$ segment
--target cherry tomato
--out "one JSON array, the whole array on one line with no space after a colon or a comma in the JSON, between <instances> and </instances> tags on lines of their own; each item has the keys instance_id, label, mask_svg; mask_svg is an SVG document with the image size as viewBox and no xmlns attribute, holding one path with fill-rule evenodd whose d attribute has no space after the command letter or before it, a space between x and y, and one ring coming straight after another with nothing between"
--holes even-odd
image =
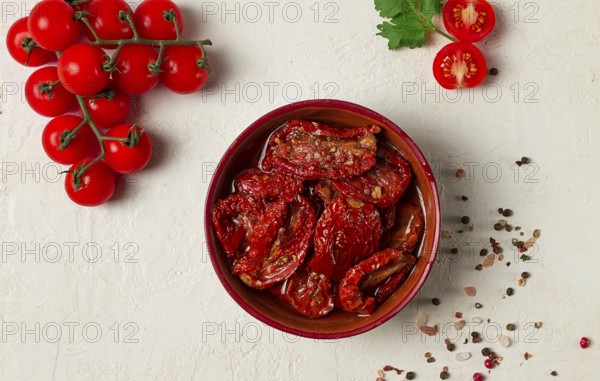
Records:
<instances>
[{"instance_id":1,"label":"cherry tomato","mask_svg":"<svg viewBox=\"0 0 600 381\"><path fill-rule=\"evenodd\" d=\"M38 45L45 49L52 51L62 51L77 41L80 36L80 23L74 20L74 10L65 0L45 0L38 3L32 10L28 20L28 29Z\"/></svg>"},{"instance_id":2,"label":"cherry tomato","mask_svg":"<svg viewBox=\"0 0 600 381\"><path fill-rule=\"evenodd\" d=\"M132 10L124 0L96 0L87 7L87 18L93 27L96 33L101 39L108 40L114 40L129 39L133 37L133 31L129 25L119 19L119 13L122 11L132 14ZM95 41L95 37L86 25L85 30L86 35L90 41ZM116 48L116 45L100 45L105 48Z\"/></svg>"},{"instance_id":3,"label":"cherry tomato","mask_svg":"<svg viewBox=\"0 0 600 381\"><path fill-rule=\"evenodd\" d=\"M57 58L55 53L44 49L38 46L29 33L27 26L28 17L23 17L12 24L7 34L6 43L8 50L13 59L19 63L26 66L35 67L40 66L53 61Z\"/></svg>"},{"instance_id":4,"label":"cherry tomato","mask_svg":"<svg viewBox=\"0 0 600 381\"><path fill-rule=\"evenodd\" d=\"M79 173L83 167L91 162L94 158L86 158L77 162L71 166L65 178L65 190L70 199L76 203L83 206L97 206L103 204L111 198L114 192L115 186L115 181L114 174L104 162L98 161L89 168L82 174Z\"/></svg>"},{"instance_id":5,"label":"cherry tomato","mask_svg":"<svg viewBox=\"0 0 600 381\"><path fill-rule=\"evenodd\" d=\"M495 14L492 6L485 0L448 0L443 9L443 22L448 32L462 42L476 42L481 40L491 33L495 25Z\"/></svg>"},{"instance_id":6,"label":"cherry tomato","mask_svg":"<svg viewBox=\"0 0 600 381\"><path fill-rule=\"evenodd\" d=\"M123 123L129 115L130 107L130 99L129 95L118 89L107 88L94 96L90 97L85 100L89 114L96 127L104 129L111 128Z\"/></svg>"},{"instance_id":7,"label":"cherry tomato","mask_svg":"<svg viewBox=\"0 0 600 381\"><path fill-rule=\"evenodd\" d=\"M134 23L141 38L156 40L172 40L176 39L177 35L174 22L166 20L165 12L173 11L176 17L178 26L179 33L181 33L183 28L183 19L180 11L176 4L169 0L144 0L136 9L133 16Z\"/></svg>"},{"instance_id":8,"label":"cherry tomato","mask_svg":"<svg viewBox=\"0 0 600 381\"><path fill-rule=\"evenodd\" d=\"M93 148L96 141L95 136L89 125L86 124L77 131L73 137L64 148L61 148L61 136L65 135L72 131L82 123L83 119L79 116L66 114L56 117L49 122L44 129L42 135L42 143L45 151L51 159L61 164L72 164L88 156Z\"/></svg>"},{"instance_id":9,"label":"cherry tomato","mask_svg":"<svg viewBox=\"0 0 600 381\"><path fill-rule=\"evenodd\" d=\"M150 46L138 44L130 44L124 46L118 54L116 61L116 69L112 74L116 86L120 89L129 94L141 94L152 90L159 82L160 76L157 71L156 74L150 70L150 66L156 64L158 59L158 54L156 50Z\"/></svg>"},{"instance_id":10,"label":"cherry tomato","mask_svg":"<svg viewBox=\"0 0 600 381\"><path fill-rule=\"evenodd\" d=\"M48 66L39 69L32 73L25 84L25 96L28 103L34 111L44 116L53 117L66 113L74 107L76 103L76 99L74 95L66 90L59 81L56 66Z\"/></svg>"},{"instance_id":11,"label":"cherry tomato","mask_svg":"<svg viewBox=\"0 0 600 381\"><path fill-rule=\"evenodd\" d=\"M448 44L441 49L436 56L433 63L433 70L434 76L439 84L446 89L469 88L479 85L485 77L487 69L485 58L479 49L474 45L470 43L457 42Z\"/></svg>"},{"instance_id":12,"label":"cherry tomato","mask_svg":"<svg viewBox=\"0 0 600 381\"><path fill-rule=\"evenodd\" d=\"M203 55L202 49L198 46L169 46L164 51L164 59L162 67L161 79L165 86L175 93L184 94L189 94L198 91L204 84L208 77L208 67L202 59Z\"/></svg>"},{"instance_id":13,"label":"cherry tomato","mask_svg":"<svg viewBox=\"0 0 600 381\"><path fill-rule=\"evenodd\" d=\"M94 46L89 43L77 43L67 48L61 55L58 61L58 75L61 82L66 89L74 94L82 96L91 96L99 92L107 86L110 76L109 72L103 69L103 65L108 59L105 53L100 47Z\"/></svg>"},{"instance_id":14,"label":"cherry tomato","mask_svg":"<svg viewBox=\"0 0 600 381\"><path fill-rule=\"evenodd\" d=\"M142 129L136 125L128 124L124 124L111 128L104 136L109 137L126 139L126 141L110 140L105 140L104 143L106 150L105 163L116 172L126 174L134 173L143 169L149 163L152 153L152 145L147 133Z\"/></svg>"}]
</instances>

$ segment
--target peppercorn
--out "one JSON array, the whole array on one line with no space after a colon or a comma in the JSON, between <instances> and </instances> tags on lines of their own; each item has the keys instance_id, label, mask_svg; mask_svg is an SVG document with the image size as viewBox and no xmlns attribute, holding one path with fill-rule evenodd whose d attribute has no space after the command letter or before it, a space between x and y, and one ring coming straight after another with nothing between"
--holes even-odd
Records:
<instances>
[{"instance_id":1,"label":"peppercorn","mask_svg":"<svg viewBox=\"0 0 600 381\"><path fill-rule=\"evenodd\" d=\"M493 247L493 252L496 254L500 254L504 251L503 250L500 246L497 246Z\"/></svg>"},{"instance_id":2,"label":"peppercorn","mask_svg":"<svg viewBox=\"0 0 600 381\"><path fill-rule=\"evenodd\" d=\"M408 379L409 381L414 379L415 377L415 373L411 371L412 372L408 372L405 377L406 377L407 381Z\"/></svg>"},{"instance_id":3,"label":"peppercorn","mask_svg":"<svg viewBox=\"0 0 600 381\"><path fill-rule=\"evenodd\" d=\"M431 357L427 359L427 363L432 363L436 361L434 357Z\"/></svg>"},{"instance_id":4,"label":"peppercorn","mask_svg":"<svg viewBox=\"0 0 600 381\"><path fill-rule=\"evenodd\" d=\"M471 331L471 336L474 338L479 337L480 334L478 332L474 331L472 333Z\"/></svg>"},{"instance_id":5,"label":"peppercorn","mask_svg":"<svg viewBox=\"0 0 600 381\"><path fill-rule=\"evenodd\" d=\"M455 175L458 178L464 178L466 175L466 171L464 169L460 168L456 170Z\"/></svg>"},{"instance_id":6,"label":"peppercorn","mask_svg":"<svg viewBox=\"0 0 600 381\"><path fill-rule=\"evenodd\" d=\"M488 250L484 248L485 249L481 249L480 252L480 256L486 256L488 254Z\"/></svg>"},{"instance_id":7,"label":"peppercorn","mask_svg":"<svg viewBox=\"0 0 600 381\"><path fill-rule=\"evenodd\" d=\"M551 376L557 376L558 375L557 371L553 371L549 374L551 374Z\"/></svg>"},{"instance_id":8,"label":"peppercorn","mask_svg":"<svg viewBox=\"0 0 600 381\"><path fill-rule=\"evenodd\" d=\"M510 287L508 289L507 287L506 293L508 296L512 296L514 293L514 289Z\"/></svg>"},{"instance_id":9,"label":"peppercorn","mask_svg":"<svg viewBox=\"0 0 600 381\"><path fill-rule=\"evenodd\" d=\"M490 69L489 74L495 76L499 74L499 70L496 68L494 67Z\"/></svg>"},{"instance_id":10,"label":"peppercorn","mask_svg":"<svg viewBox=\"0 0 600 381\"><path fill-rule=\"evenodd\" d=\"M527 272L523 272L521 275L522 278L526 279L530 277L530 274Z\"/></svg>"},{"instance_id":11,"label":"peppercorn","mask_svg":"<svg viewBox=\"0 0 600 381\"><path fill-rule=\"evenodd\" d=\"M499 214L503 214L504 209L502 208L498 208L498 212Z\"/></svg>"},{"instance_id":12,"label":"peppercorn","mask_svg":"<svg viewBox=\"0 0 600 381\"><path fill-rule=\"evenodd\" d=\"M453 248L450 250L451 254L458 254L458 250L457 248Z\"/></svg>"},{"instance_id":13,"label":"peppercorn","mask_svg":"<svg viewBox=\"0 0 600 381\"><path fill-rule=\"evenodd\" d=\"M468 199L468 197L464 195L460 198L464 201L467 201Z\"/></svg>"},{"instance_id":14,"label":"peppercorn","mask_svg":"<svg viewBox=\"0 0 600 381\"><path fill-rule=\"evenodd\" d=\"M432 304L436 306L440 304L440 300L437 298L433 298L432 300Z\"/></svg>"},{"instance_id":15,"label":"peppercorn","mask_svg":"<svg viewBox=\"0 0 600 381\"><path fill-rule=\"evenodd\" d=\"M516 328L515 324L509 323L508 325L507 323L506 329L509 331L514 331Z\"/></svg>"},{"instance_id":16,"label":"peppercorn","mask_svg":"<svg viewBox=\"0 0 600 381\"><path fill-rule=\"evenodd\" d=\"M447 345L447 350L451 352L455 350L456 348L455 344L451 343Z\"/></svg>"},{"instance_id":17,"label":"peppercorn","mask_svg":"<svg viewBox=\"0 0 600 381\"><path fill-rule=\"evenodd\" d=\"M543 323L541 322L535 322L535 324L534 325L536 329L540 329L543 325Z\"/></svg>"},{"instance_id":18,"label":"peppercorn","mask_svg":"<svg viewBox=\"0 0 600 381\"><path fill-rule=\"evenodd\" d=\"M494 230L499 231L503 229L501 224L499 223L495 223L494 226Z\"/></svg>"},{"instance_id":19,"label":"peppercorn","mask_svg":"<svg viewBox=\"0 0 600 381\"><path fill-rule=\"evenodd\" d=\"M449 378L449 373L445 371L442 371L440 374L440 378L443 380L445 380Z\"/></svg>"},{"instance_id":20,"label":"peppercorn","mask_svg":"<svg viewBox=\"0 0 600 381\"><path fill-rule=\"evenodd\" d=\"M521 161L522 164L528 164L530 163L530 159L526 157L522 157L520 161Z\"/></svg>"},{"instance_id":21,"label":"peppercorn","mask_svg":"<svg viewBox=\"0 0 600 381\"><path fill-rule=\"evenodd\" d=\"M508 223L505 227L505 229L507 232L511 232L513 230L513 226L509 224Z\"/></svg>"},{"instance_id":22,"label":"peppercorn","mask_svg":"<svg viewBox=\"0 0 600 381\"><path fill-rule=\"evenodd\" d=\"M513 214L512 210L508 209L504 209L506 210L503 210L502 215L505 217L509 217L513 215Z\"/></svg>"},{"instance_id":23,"label":"peppercorn","mask_svg":"<svg viewBox=\"0 0 600 381\"><path fill-rule=\"evenodd\" d=\"M475 303L475 308L480 309L484 306L480 303Z\"/></svg>"},{"instance_id":24,"label":"peppercorn","mask_svg":"<svg viewBox=\"0 0 600 381\"><path fill-rule=\"evenodd\" d=\"M461 218L461 222L464 224L469 224L470 220L471 219L467 216L464 216Z\"/></svg>"},{"instance_id":25,"label":"peppercorn","mask_svg":"<svg viewBox=\"0 0 600 381\"><path fill-rule=\"evenodd\" d=\"M477 264L479 265L476 265L475 269L478 271L481 271L483 267L482 264Z\"/></svg>"},{"instance_id":26,"label":"peppercorn","mask_svg":"<svg viewBox=\"0 0 600 381\"><path fill-rule=\"evenodd\" d=\"M489 356L491 352L489 348L486 347L482 349L481 352L483 356L487 357Z\"/></svg>"}]
</instances>

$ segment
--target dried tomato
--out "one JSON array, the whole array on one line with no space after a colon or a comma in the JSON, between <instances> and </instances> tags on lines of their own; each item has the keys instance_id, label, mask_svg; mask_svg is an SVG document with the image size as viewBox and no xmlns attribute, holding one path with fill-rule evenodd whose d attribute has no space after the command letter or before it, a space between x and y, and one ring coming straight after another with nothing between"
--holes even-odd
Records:
<instances>
[{"instance_id":1,"label":"dried tomato","mask_svg":"<svg viewBox=\"0 0 600 381\"><path fill-rule=\"evenodd\" d=\"M358 200L340 198L328 205L323 212L316 226L314 255L308 264L311 270L322 274L335 280L340 280L350 267L378 251L382 231L380 218L378 210L372 205Z\"/></svg>"},{"instance_id":2,"label":"dried tomato","mask_svg":"<svg viewBox=\"0 0 600 381\"><path fill-rule=\"evenodd\" d=\"M387 231L391 230L394 227L396 223L396 205L392 205L386 208L380 209L380 213L382 221L383 228Z\"/></svg>"},{"instance_id":3,"label":"dried tomato","mask_svg":"<svg viewBox=\"0 0 600 381\"><path fill-rule=\"evenodd\" d=\"M361 176L345 179L340 179L333 181L333 185L343 193L347 197L355 198L375 204L380 207L385 208L390 206L398 202L410 184L412 176L411 168L408 162L394 149L384 144L380 144L377 153L378 160L372 168Z\"/></svg>"},{"instance_id":4,"label":"dried tomato","mask_svg":"<svg viewBox=\"0 0 600 381\"><path fill-rule=\"evenodd\" d=\"M317 318L325 316L332 311L335 305L335 300L332 283L326 276L311 271L308 267L304 266L294 273L291 278L287 280L282 298L288 302L293 308L305 316L312 318Z\"/></svg>"},{"instance_id":5,"label":"dried tomato","mask_svg":"<svg viewBox=\"0 0 600 381\"><path fill-rule=\"evenodd\" d=\"M303 191L303 180L297 177L282 173L277 172L267 173L255 168L251 168L238 175L235 181L235 187L237 191L245 193L259 199L268 199L281 198L287 201L291 201L292 199Z\"/></svg>"},{"instance_id":6,"label":"dried tomato","mask_svg":"<svg viewBox=\"0 0 600 381\"><path fill-rule=\"evenodd\" d=\"M394 228L389 234L386 240L386 247L407 251L411 251L416 245L423 230L424 222L422 212L420 208L410 203L401 203L396 206L396 223Z\"/></svg>"},{"instance_id":7,"label":"dried tomato","mask_svg":"<svg viewBox=\"0 0 600 381\"><path fill-rule=\"evenodd\" d=\"M298 195L287 207L287 216L284 224L278 231L275 240L266 254L261 258L259 267L253 271L242 272L238 275L244 283L251 287L259 289L267 288L290 277L304 261L306 255L312 244L312 240L317 219L313 206L307 199ZM245 256L237 262L244 261Z\"/></svg>"},{"instance_id":8,"label":"dried tomato","mask_svg":"<svg viewBox=\"0 0 600 381\"><path fill-rule=\"evenodd\" d=\"M364 260L348 270L338 287L338 294L340 306L346 311L357 312L364 314L370 314L376 306L376 299L370 296L366 296L361 288L366 289L371 288L379 284L403 269L413 265L415 262L415 258L409 254L399 250L390 249L386 249Z\"/></svg>"},{"instance_id":9,"label":"dried tomato","mask_svg":"<svg viewBox=\"0 0 600 381\"><path fill-rule=\"evenodd\" d=\"M267 171L274 169L279 169L306 179L316 179L325 178L336 179L347 177L357 176L369 170L376 163L376 142L375 133L379 132L381 128L374 126L368 126L356 128L345 128L329 126L315 122L299 120L294 120L287 123L269 139L265 157L262 163L262 168Z\"/></svg>"},{"instance_id":10,"label":"dried tomato","mask_svg":"<svg viewBox=\"0 0 600 381\"><path fill-rule=\"evenodd\" d=\"M265 208L265 204L247 195L233 194L228 197L217 202L212 212L212 220L216 234L228 258L236 258L241 253L245 252L249 244L248 240L248 236L253 230Z\"/></svg>"}]
</instances>

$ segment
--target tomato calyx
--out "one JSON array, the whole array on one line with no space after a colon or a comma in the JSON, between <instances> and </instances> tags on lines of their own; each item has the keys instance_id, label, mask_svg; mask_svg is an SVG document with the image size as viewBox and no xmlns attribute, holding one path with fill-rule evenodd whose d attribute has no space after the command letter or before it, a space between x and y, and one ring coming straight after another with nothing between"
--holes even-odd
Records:
<instances>
[{"instance_id":1,"label":"tomato calyx","mask_svg":"<svg viewBox=\"0 0 600 381\"><path fill-rule=\"evenodd\" d=\"M92 97L92 100L105 99L106 99L110 101L114 99L115 95L115 91L109 88L107 88L98 93Z\"/></svg>"},{"instance_id":2,"label":"tomato calyx","mask_svg":"<svg viewBox=\"0 0 600 381\"><path fill-rule=\"evenodd\" d=\"M21 45L21 46L25 52L26 51L28 55L27 56L25 63L26 67L27 66L32 53L35 48L39 48L38 44L32 39L33 38L28 37L22 40Z\"/></svg>"},{"instance_id":3,"label":"tomato calyx","mask_svg":"<svg viewBox=\"0 0 600 381\"><path fill-rule=\"evenodd\" d=\"M54 94L53 95L53 90L59 83L60 85L60 80L58 80L54 82L50 84L51 83L43 83L39 85L38 86L38 90L39 90L41 94L46 95L49 97L47 98L52 98Z\"/></svg>"}]
</instances>

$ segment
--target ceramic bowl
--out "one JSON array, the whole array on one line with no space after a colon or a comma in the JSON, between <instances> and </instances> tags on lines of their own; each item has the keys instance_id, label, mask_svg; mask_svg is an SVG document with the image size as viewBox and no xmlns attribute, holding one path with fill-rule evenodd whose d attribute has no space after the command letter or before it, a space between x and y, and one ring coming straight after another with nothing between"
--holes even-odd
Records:
<instances>
[{"instance_id":1,"label":"ceramic bowl","mask_svg":"<svg viewBox=\"0 0 600 381\"><path fill-rule=\"evenodd\" d=\"M205 207L205 230L211 262L218 277L228 293L242 308L257 319L274 328L299 336L326 339L348 337L368 331L384 323L404 308L424 284L436 257L440 234L440 204L435 180L427 161L420 150L402 129L380 114L359 105L337 100L312 100L290 104L272 111L261 117L242 132L227 150L220 161L210 184ZM231 193L233 180L236 175L259 157L268 138L276 129L290 119L306 119L336 125L356 127L364 125L376 125L382 127L377 139L383 139L401 151L412 167L415 186L407 197L424 208L425 227L415 268L405 283L368 317L337 310L322 319L310 319L299 314L279 300L268 291L260 291L249 288L230 272L226 259L211 223L211 212L217 200L224 198Z\"/></svg>"}]
</instances>

